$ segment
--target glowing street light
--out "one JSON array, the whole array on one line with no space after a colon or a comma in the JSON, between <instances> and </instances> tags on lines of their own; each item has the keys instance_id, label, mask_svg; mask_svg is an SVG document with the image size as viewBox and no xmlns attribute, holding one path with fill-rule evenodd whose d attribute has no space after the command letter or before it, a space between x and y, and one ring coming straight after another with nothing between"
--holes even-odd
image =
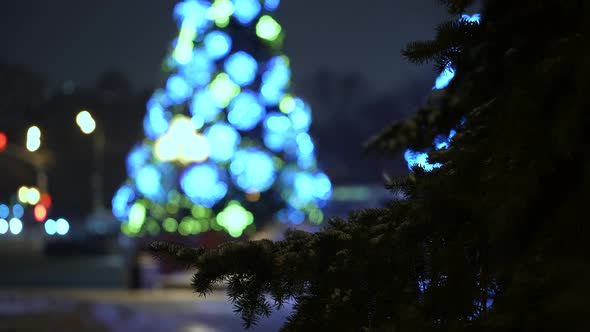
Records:
<instances>
[{"instance_id":1,"label":"glowing street light","mask_svg":"<svg viewBox=\"0 0 590 332\"><path fill-rule=\"evenodd\" d=\"M27 133L26 148L31 152L38 150L41 144L41 133L40 129L36 126L32 126L28 129Z\"/></svg>"},{"instance_id":2,"label":"glowing street light","mask_svg":"<svg viewBox=\"0 0 590 332\"><path fill-rule=\"evenodd\" d=\"M76 122L79 127L84 134L90 134L94 131L96 127L96 123L92 116L88 111L84 110L80 112L79 112L76 117Z\"/></svg>"}]
</instances>

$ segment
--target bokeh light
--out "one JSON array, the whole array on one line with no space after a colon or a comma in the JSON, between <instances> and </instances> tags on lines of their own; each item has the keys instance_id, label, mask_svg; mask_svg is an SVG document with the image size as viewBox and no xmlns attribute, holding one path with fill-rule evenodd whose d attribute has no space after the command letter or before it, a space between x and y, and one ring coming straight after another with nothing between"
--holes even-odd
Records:
<instances>
[{"instance_id":1,"label":"bokeh light","mask_svg":"<svg viewBox=\"0 0 590 332\"><path fill-rule=\"evenodd\" d=\"M178 115L172 120L168 132L157 139L154 148L156 158L162 161L178 161L187 164L193 162L200 162L206 160L209 155L209 143L205 137L197 133L193 126L191 119L182 115Z\"/></svg>"},{"instance_id":2,"label":"bokeh light","mask_svg":"<svg viewBox=\"0 0 590 332\"><path fill-rule=\"evenodd\" d=\"M272 41L276 40L281 32L281 26L270 16L264 14L259 20L256 26L256 34L261 38L267 40Z\"/></svg>"},{"instance_id":3,"label":"bokeh light","mask_svg":"<svg viewBox=\"0 0 590 332\"><path fill-rule=\"evenodd\" d=\"M240 93L240 87L232 81L228 75L224 73L219 73L214 79L208 86L212 97L217 107L224 108L228 106L230 102L234 97Z\"/></svg>"},{"instance_id":4,"label":"bokeh light","mask_svg":"<svg viewBox=\"0 0 590 332\"><path fill-rule=\"evenodd\" d=\"M132 202L135 200L136 196L134 191L129 185L124 185L119 188L116 192L112 200L112 211L114 216L121 221L127 221L129 217L130 210Z\"/></svg>"},{"instance_id":5,"label":"bokeh light","mask_svg":"<svg viewBox=\"0 0 590 332\"><path fill-rule=\"evenodd\" d=\"M3 218L0 218L0 234L3 235L7 233L9 229L9 225L8 221Z\"/></svg>"},{"instance_id":6,"label":"bokeh light","mask_svg":"<svg viewBox=\"0 0 590 332\"><path fill-rule=\"evenodd\" d=\"M229 75L232 80L237 84L241 86L247 85L253 82L256 77L258 67L257 62L252 56L245 52L240 51L229 56L225 62L224 66L225 70Z\"/></svg>"},{"instance_id":7,"label":"bokeh light","mask_svg":"<svg viewBox=\"0 0 590 332\"><path fill-rule=\"evenodd\" d=\"M62 218L59 218L59 219L55 221L55 230L57 234L62 235L62 236L67 234L69 231L70 227L69 223L66 219Z\"/></svg>"},{"instance_id":8,"label":"bokeh light","mask_svg":"<svg viewBox=\"0 0 590 332\"><path fill-rule=\"evenodd\" d=\"M204 133L207 138L209 143L213 147L210 152L210 159L218 162L225 162L230 160L234 155L240 140L240 136L236 130L230 125L223 123L217 123L206 129L205 133Z\"/></svg>"},{"instance_id":9,"label":"bokeh light","mask_svg":"<svg viewBox=\"0 0 590 332\"><path fill-rule=\"evenodd\" d=\"M230 51L232 44L231 38L227 34L220 31L213 31L205 36L204 41L205 50L211 59L218 59L226 55Z\"/></svg>"},{"instance_id":10,"label":"bokeh light","mask_svg":"<svg viewBox=\"0 0 590 332\"><path fill-rule=\"evenodd\" d=\"M233 15L242 25L246 25L252 22L253 19L260 13L261 7L259 0L234 0L234 11Z\"/></svg>"},{"instance_id":11,"label":"bokeh light","mask_svg":"<svg viewBox=\"0 0 590 332\"><path fill-rule=\"evenodd\" d=\"M37 204L34 208L34 216L37 222L43 222L47 217L47 211L46 207L40 204Z\"/></svg>"},{"instance_id":12,"label":"bokeh light","mask_svg":"<svg viewBox=\"0 0 590 332\"><path fill-rule=\"evenodd\" d=\"M79 112L76 117L76 122L80 129L84 134L90 134L94 131L96 127L96 123L92 116L88 111L84 110L80 112Z\"/></svg>"},{"instance_id":13,"label":"bokeh light","mask_svg":"<svg viewBox=\"0 0 590 332\"><path fill-rule=\"evenodd\" d=\"M0 152L4 151L6 149L8 142L6 134L2 132L0 132Z\"/></svg>"},{"instance_id":14,"label":"bokeh light","mask_svg":"<svg viewBox=\"0 0 590 332\"><path fill-rule=\"evenodd\" d=\"M8 206L4 204L0 204L0 218L4 219L8 218L9 214L10 214L10 210Z\"/></svg>"},{"instance_id":15,"label":"bokeh light","mask_svg":"<svg viewBox=\"0 0 590 332\"><path fill-rule=\"evenodd\" d=\"M229 108L228 117L228 121L236 128L243 131L251 130L261 121L265 114L265 109L258 101L257 97L252 92L244 91L234 98Z\"/></svg>"},{"instance_id":16,"label":"bokeh light","mask_svg":"<svg viewBox=\"0 0 590 332\"><path fill-rule=\"evenodd\" d=\"M42 204L46 209L50 209L52 205L52 200L51 195L47 193L43 193L41 196L40 200L40 204Z\"/></svg>"},{"instance_id":17,"label":"bokeh light","mask_svg":"<svg viewBox=\"0 0 590 332\"><path fill-rule=\"evenodd\" d=\"M9 229L12 234L17 235L21 233L23 228L23 224L21 220L19 218L21 217L13 217L9 222Z\"/></svg>"},{"instance_id":18,"label":"bokeh light","mask_svg":"<svg viewBox=\"0 0 590 332\"><path fill-rule=\"evenodd\" d=\"M192 166L184 172L181 178L181 187L185 194L191 199L193 203L206 207L211 207L226 195L227 191L227 185L220 177L219 170L214 165L206 164Z\"/></svg>"},{"instance_id":19,"label":"bokeh light","mask_svg":"<svg viewBox=\"0 0 590 332\"><path fill-rule=\"evenodd\" d=\"M53 219L49 219L44 223L44 227L46 234L51 235L55 235L57 231L56 228L56 223Z\"/></svg>"},{"instance_id":20,"label":"bokeh light","mask_svg":"<svg viewBox=\"0 0 590 332\"><path fill-rule=\"evenodd\" d=\"M247 192L261 192L265 191L274 183L276 176L276 171L272 157L268 153L252 148L251 149L243 150L237 152L230 166L230 170L233 181L238 187Z\"/></svg>"},{"instance_id":21,"label":"bokeh light","mask_svg":"<svg viewBox=\"0 0 590 332\"><path fill-rule=\"evenodd\" d=\"M31 152L33 152L39 149L41 144L41 133L40 129L36 126L32 126L28 129L27 133L26 148Z\"/></svg>"},{"instance_id":22,"label":"bokeh light","mask_svg":"<svg viewBox=\"0 0 590 332\"><path fill-rule=\"evenodd\" d=\"M205 89L197 92L196 93L193 98L190 107L191 114L195 117L199 117L206 123L214 121L217 116L222 110L217 106L212 94L210 90Z\"/></svg>"},{"instance_id":23,"label":"bokeh light","mask_svg":"<svg viewBox=\"0 0 590 332\"><path fill-rule=\"evenodd\" d=\"M242 235L243 231L249 225L253 223L254 219L253 214L240 205L240 203L236 201L232 201L228 203L225 209L218 214L216 220L219 225L225 228L232 237L236 238Z\"/></svg>"},{"instance_id":24,"label":"bokeh light","mask_svg":"<svg viewBox=\"0 0 590 332\"><path fill-rule=\"evenodd\" d=\"M280 0L264 0L264 8L267 10L272 11L276 9L280 3Z\"/></svg>"},{"instance_id":25,"label":"bokeh light","mask_svg":"<svg viewBox=\"0 0 590 332\"><path fill-rule=\"evenodd\" d=\"M12 215L16 218L22 218L23 214L24 214L24 210L23 206L19 204L14 204L12 208Z\"/></svg>"}]
</instances>

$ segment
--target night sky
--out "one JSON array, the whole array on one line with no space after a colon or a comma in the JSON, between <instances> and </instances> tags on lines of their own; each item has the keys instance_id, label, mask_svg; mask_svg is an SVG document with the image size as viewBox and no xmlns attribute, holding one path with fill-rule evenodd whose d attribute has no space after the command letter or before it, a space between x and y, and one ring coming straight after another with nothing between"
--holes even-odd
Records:
<instances>
[{"instance_id":1,"label":"night sky","mask_svg":"<svg viewBox=\"0 0 590 332\"><path fill-rule=\"evenodd\" d=\"M55 82L70 80L83 85L90 83L103 71L110 68L120 69L131 79L135 87L157 86L163 78L160 69L160 65L177 30L171 16L175 1L155 0L18 0L3 5L0 22L2 46L1 58L6 62L23 64L49 76ZM446 19L444 9L434 0L403 1L399 0L374 0L367 2L348 0L285 0L278 9L277 18L287 33L285 52L292 60L294 86L319 68L327 68L342 72L357 71L367 76L372 90L378 92L393 91L409 80L431 79L435 77L431 66L417 66L407 63L398 52L410 41L431 38L436 24Z\"/></svg>"}]
</instances>

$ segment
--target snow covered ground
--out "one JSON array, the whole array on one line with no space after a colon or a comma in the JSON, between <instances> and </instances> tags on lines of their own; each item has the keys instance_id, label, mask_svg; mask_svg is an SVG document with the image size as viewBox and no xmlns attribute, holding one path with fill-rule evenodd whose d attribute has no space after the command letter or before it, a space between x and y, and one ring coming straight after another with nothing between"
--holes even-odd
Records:
<instances>
[{"instance_id":1,"label":"snow covered ground","mask_svg":"<svg viewBox=\"0 0 590 332\"><path fill-rule=\"evenodd\" d=\"M231 304L227 302L224 292L220 290L204 298L198 296L187 289L141 290L134 291L128 290L94 289L51 289L47 290L4 290L0 292L0 331L86 331L115 332L140 331L144 332L159 331L182 332L211 332L242 331L240 318L233 313ZM262 319L257 327L250 331L277 331L290 311L290 306L266 319Z\"/></svg>"}]
</instances>

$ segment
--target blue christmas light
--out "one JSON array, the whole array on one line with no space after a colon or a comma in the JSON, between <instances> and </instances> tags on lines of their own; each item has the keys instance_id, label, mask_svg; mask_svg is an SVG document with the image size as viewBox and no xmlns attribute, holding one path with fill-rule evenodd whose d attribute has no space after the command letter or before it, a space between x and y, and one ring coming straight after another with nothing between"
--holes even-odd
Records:
<instances>
[{"instance_id":1,"label":"blue christmas light","mask_svg":"<svg viewBox=\"0 0 590 332\"><path fill-rule=\"evenodd\" d=\"M315 175L315 191L314 196L319 199L322 200L327 200L331 197L332 191L332 185L330 180L328 176L324 173L319 173Z\"/></svg>"},{"instance_id":2,"label":"blue christmas light","mask_svg":"<svg viewBox=\"0 0 590 332\"><path fill-rule=\"evenodd\" d=\"M298 155L313 155L314 149L314 145L309 134L305 133L299 133L296 137Z\"/></svg>"},{"instance_id":3,"label":"blue christmas light","mask_svg":"<svg viewBox=\"0 0 590 332\"><path fill-rule=\"evenodd\" d=\"M191 103L190 108L191 114L194 116L200 116L205 123L213 122L221 110L216 105L216 103L210 90L204 89L197 92L194 96Z\"/></svg>"},{"instance_id":4,"label":"blue christmas light","mask_svg":"<svg viewBox=\"0 0 590 332\"><path fill-rule=\"evenodd\" d=\"M150 101L147 108L147 112L145 116L143 124L145 133L147 137L151 139L155 139L160 136L164 134L168 129L169 123L165 112L163 108L158 104L154 101Z\"/></svg>"},{"instance_id":5,"label":"blue christmas light","mask_svg":"<svg viewBox=\"0 0 590 332\"><path fill-rule=\"evenodd\" d=\"M280 0L265 0L264 3L264 8L267 10L272 11L276 9L280 3Z\"/></svg>"},{"instance_id":6,"label":"blue christmas light","mask_svg":"<svg viewBox=\"0 0 590 332\"><path fill-rule=\"evenodd\" d=\"M206 35L204 39L204 43L205 49L207 53L210 57L214 59L218 59L226 55L230 51L232 43L231 38L226 34L220 31L213 31Z\"/></svg>"},{"instance_id":7,"label":"blue christmas light","mask_svg":"<svg viewBox=\"0 0 590 332\"><path fill-rule=\"evenodd\" d=\"M276 56L269 60L267 67L267 71L263 73L262 78L263 82L266 83L272 84L281 89L285 88L289 82L291 75L288 63L287 62L284 57Z\"/></svg>"},{"instance_id":8,"label":"blue christmas light","mask_svg":"<svg viewBox=\"0 0 590 332\"><path fill-rule=\"evenodd\" d=\"M209 7L209 3L205 1L188 0L179 3L175 6L174 11L174 16L184 23L185 22L191 26L196 29L202 30L207 27L209 21L207 18L207 10Z\"/></svg>"},{"instance_id":9,"label":"blue christmas light","mask_svg":"<svg viewBox=\"0 0 590 332\"><path fill-rule=\"evenodd\" d=\"M219 171L214 165L206 164L192 166L182 175L180 184L183 191L194 203L207 207L211 207L226 195L227 191L227 184L220 179Z\"/></svg>"},{"instance_id":10,"label":"blue christmas light","mask_svg":"<svg viewBox=\"0 0 590 332\"><path fill-rule=\"evenodd\" d=\"M259 103L257 98L252 92L244 91L233 99L230 105L228 115L228 121L239 130L243 131L252 129L261 121L265 114L265 108Z\"/></svg>"},{"instance_id":11,"label":"blue christmas light","mask_svg":"<svg viewBox=\"0 0 590 332\"><path fill-rule=\"evenodd\" d=\"M137 189L145 196L149 198L156 198L161 191L161 175L159 171L155 166L151 165L143 166L137 173L136 180Z\"/></svg>"},{"instance_id":12,"label":"blue christmas light","mask_svg":"<svg viewBox=\"0 0 590 332\"><path fill-rule=\"evenodd\" d=\"M225 70L229 75L232 80L237 84L241 86L247 85L253 82L256 76L257 69L258 67L257 62L252 56L245 52L241 51L233 54L225 61ZM257 3L257 0L252 0Z\"/></svg>"},{"instance_id":13,"label":"blue christmas light","mask_svg":"<svg viewBox=\"0 0 590 332\"><path fill-rule=\"evenodd\" d=\"M187 99L192 95L192 87L181 77L177 75L172 75L168 80L166 86L166 90L167 94L174 102L178 104L183 102Z\"/></svg>"},{"instance_id":14,"label":"blue christmas light","mask_svg":"<svg viewBox=\"0 0 590 332\"><path fill-rule=\"evenodd\" d=\"M294 181L294 185L293 183L295 193L300 200L304 203L310 202L315 196L315 188L314 179L312 175L305 172L301 172L296 175Z\"/></svg>"},{"instance_id":15,"label":"blue christmas light","mask_svg":"<svg viewBox=\"0 0 590 332\"><path fill-rule=\"evenodd\" d=\"M274 183L276 175L276 170L271 156L265 152L255 149L249 149L247 150L242 150L237 152L230 166L230 172L232 176L232 179L236 185L246 192L262 192L267 190Z\"/></svg>"},{"instance_id":16,"label":"blue christmas light","mask_svg":"<svg viewBox=\"0 0 590 332\"><path fill-rule=\"evenodd\" d=\"M305 104L301 103L301 107L297 104L297 106L289 113L289 117L292 123L293 129L297 132L303 132L308 130L312 122L310 109Z\"/></svg>"},{"instance_id":17,"label":"blue christmas light","mask_svg":"<svg viewBox=\"0 0 590 332\"><path fill-rule=\"evenodd\" d=\"M127 164L127 172L130 177L135 177L140 169L148 162L151 157L151 150L149 146L145 145L139 145L134 147L128 155L126 160Z\"/></svg>"},{"instance_id":18,"label":"blue christmas light","mask_svg":"<svg viewBox=\"0 0 590 332\"><path fill-rule=\"evenodd\" d=\"M480 14L475 14L471 15L463 14L461 18L468 21L469 22L480 23Z\"/></svg>"},{"instance_id":19,"label":"blue christmas light","mask_svg":"<svg viewBox=\"0 0 590 332\"><path fill-rule=\"evenodd\" d=\"M294 139L294 133L292 123L288 117L281 113L270 113L266 118L264 122L264 126L263 139L267 147L273 151L277 152L284 149L288 142ZM292 142L296 144L295 141Z\"/></svg>"},{"instance_id":20,"label":"blue christmas light","mask_svg":"<svg viewBox=\"0 0 590 332\"><path fill-rule=\"evenodd\" d=\"M127 221L128 219L131 206L136 197L134 191L131 187L127 185L122 185L117 191L113 197L112 202L112 211L114 216L121 221Z\"/></svg>"},{"instance_id":21,"label":"blue christmas light","mask_svg":"<svg viewBox=\"0 0 590 332\"><path fill-rule=\"evenodd\" d=\"M440 168L443 164L437 163L432 164L428 162L428 152L420 152L409 149L405 151L404 156L410 170L412 170L413 167L418 166L422 168L426 171L429 172L436 168Z\"/></svg>"},{"instance_id":22,"label":"blue christmas light","mask_svg":"<svg viewBox=\"0 0 590 332\"><path fill-rule=\"evenodd\" d=\"M236 130L230 125L222 123L216 123L210 127L205 131L205 135L207 138L211 147L209 158L217 162L222 162L229 161L234 155L240 140L240 136Z\"/></svg>"},{"instance_id":23,"label":"blue christmas light","mask_svg":"<svg viewBox=\"0 0 590 332\"><path fill-rule=\"evenodd\" d=\"M283 95L284 95L284 91L276 85L271 82L267 82L262 84L260 94L265 105L270 106L277 105L280 101Z\"/></svg>"},{"instance_id":24,"label":"blue christmas light","mask_svg":"<svg viewBox=\"0 0 590 332\"><path fill-rule=\"evenodd\" d=\"M436 79L434 88L432 89L442 89L446 87L454 77L455 73L453 69L449 67L446 67Z\"/></svg>"},{"instance_id":25,"label":"blue christmas light","mask_svg":"<svg viewBox=\"0 0 590 332\"><path fill-rule=\"evenodd\" d=\"M246 25L252 22L253 19L257 16L261 9L261 4L260 6L259 0L234 0L233 3L234 11L233 15L241 24Z\"/></svg>"},{"instance_id":26,"label":"blue christmas light","mask_svg":"<svg viewBox=\"0 0 590 332\"><path fill-rule=\"evenodd\" d=\"M180 71L183 77L187 83L194 87L202 87L206 85L210 82L212 73L214 69L214 65L209 56L204 50L200 49L194 51L191 60L187 64L180 67Z\"/></svg>"}]
</instances>

